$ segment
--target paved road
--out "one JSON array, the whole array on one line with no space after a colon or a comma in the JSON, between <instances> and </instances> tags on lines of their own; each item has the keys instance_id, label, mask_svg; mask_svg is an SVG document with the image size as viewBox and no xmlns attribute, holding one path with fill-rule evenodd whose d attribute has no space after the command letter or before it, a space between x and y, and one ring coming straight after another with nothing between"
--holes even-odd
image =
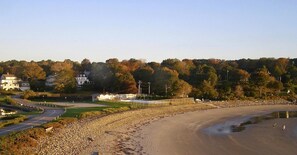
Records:
<instances>
[{"instance_id":1,"label":"paved road","mask_svg":"<svg viewBox=\"0 0 297 155\"><path fill-rule=\"evenodd\" d=\"M8 126L0 129L0 136L8 134L11 132L21 131L27 129L31 128L35 126L39 126L40 125L48 122L55 119L58 115L59 116L64 113L64 110L60 109L46 109L43 113L37 116L29 117L29 119L19 124Z\"/></svg>"},{"instance_id":2,"label":"paved road","mask_svg":"<svg viewBox=\"0 0 297 155\"><path fill-rule=\"evenodd\" d=\"M6 135L12 132L20 131L31 128L35 126L38 126L53 120L64 113L64 109L54 108L44 107L37 105L35 105L20 99L15 99L17 102L27 106L32 106L39 107L44 109L44 111L42 114L29 117L29 119L19 124L8 126L0 129L0 136Z\"/></svg>"},{"instance_id":3,"label":"paved road","mask_svg":"<svg viewBox=\"0 0 297 155\"><path fill-rule=\"evenodd\" d=\"M66 106L68 108L79 108L83 107L81 108L90 107L106 107L107 105L100 104L88 103L78 103L80 102L73 103L69 103L65 102L67 103L63 102L65 103L61 102L50 102L50 104L61 106Z\"/></svg>"}]
</instances>

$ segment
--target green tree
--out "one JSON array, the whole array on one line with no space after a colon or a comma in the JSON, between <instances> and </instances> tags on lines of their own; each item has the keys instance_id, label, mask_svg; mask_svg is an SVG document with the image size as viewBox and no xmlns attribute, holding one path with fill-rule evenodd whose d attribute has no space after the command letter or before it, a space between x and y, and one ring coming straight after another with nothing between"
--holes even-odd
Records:
<instances>
[{"instance_id":1,"label":"green tree","mask_svg":"<svg viewBox=\"0 0 297 155\"><path fill-rule=\"evenodd\" d=\"M217 99L218 95L219 95L217 91L212 85L209 81L204 80L200 88L202 93L200 97L200 98L209 99Z\"/></svg>"},{"instance_id":2,"label":"green tree","mask_svg":"<svg viewBox=\"0 0 297 155\"><path fill-rule=\"evenodd\" d=\"M178 75L178 73L174 70L172 70L166 67L162 67L156 70L155 71L153 77L152 88L152 92L158 95L163 95L170 96L174 95L172 93L173 83L179 80Z\"/></svg>"},{"instance_id":3,"label":"green tree","mask_svg":"<svg viewBox=\"0 0 297 155\"><path fill-rule=\"evenodd\" d=\"M58 62L54 63L51 67L51 71L57 75L55 82L54 90L57 92L64 93L71 93L76 91L76 86L75 73L73 69L73 62L69 60L65 60L64 62Z\"/></svg>"},{"instance_id":4,"label":"green tree","mask_svg":"<svg viewBox=\"0 0 297 155\"><path fill-rule=\"evenodd\" d=\"M142 60L131 59L127 60L124 60L120 63L125 66L126 66L126 68L130 71L128 72L133 72L139 68L139 67L144 66L144 61Z\"/></svg>"},{"instance_id":5,"label":"green tree","mask_svg":"<svg viewBox=\"0 0 297 155\"><path fill-rule=\"evenodd\" d=\"M54 73L60 73L64 71L73 71L73 63L68 61L63 61L65 62L55 62L51 67L51 72Z\"/></svg>"},{"instance_id":6,"label":"green tree","mask_svg":"<svg viewBox=\"0 0 297 155\"><path fill-rule=\"evenodd\" d=\"M200 65L195 68L197 69L194 69L192 74L191 75L191 84L195 86L195 87L199 87L204 81L208 81L210 85L214 87L217 83L218 79L216 72L216 71L212 66L204 65Z\"/></svg>"},{"instance_id":7,"label":"green tree","mask_svg":"<svg viewBox=\"0 0 297 155\"><path fill-rule=\"evenodd\" d=\"M72 71L64 71L59 73L56 79L55 84L54 90L57 92L62 93L72 93L76 91L76 81L73 74L75 73Z\"/></svg>"},{"instance_id":8,"label":"green tree","mask_svg":"<svg viewBox=\"0 0 297 155\"><path fill-rule=\"evenodd\" d=\"M218 85L216 85L217 90L219 94L218 96L220 99L229 100L233 97L234 94L232 90L232 85L233 83L229 81L224 80L224 81L219 82Z\"/></svg>"},{"instance_id":9,"label":"green tree","mask_svg":"<svg viewBox=\"0 0 297 155\"><path fill-rule=\"evenodd\" d=\"M31 89L36 91L40 91L45 89L45 82L46 74L43 69L43 68L38 65L38 64L34 62L30 62L28 63L24 63L22 74L23 79L28 80L28 81L30 84Z\"/></svg>"},{"instance_id":10,"label":"green tree","mask_svg":"<svg viewBox=\"0 0 297 155\"><path fill-rule=\"evenodd\" d=\"M137 90L136 83L132 75L128 72L126 73L116 73L115 76L115 82L114 87L116 92L119 93L125 94L128 93L137 93Z\"/></svg>"},{"instance_id":11,"label":"green tree","mask_svg":"<svg viewBox=\"0 0 297 155\"><path fill-rule=\"evenodd\" d=\"M83 59L81 63L82 71L91 71L92 64L91 64L90 60L85 58L86 59Z\"/></svg>"},{"instance_id":12,"label":"green tree","mask_svg":"<svg viewBox=\"0 0 297 155\"><path fill-rule=\"evenodd\" d=\"M51 66L55 63L51 60L43 60L39 62L37 62L40 67L42 67L46 74L47 75L48 75L52 74L51 70Z\"/></svg>"},{"instance_id":13,"label":"green tree","mask_svg":"<svg viewBox=\"0 0 297 155\"><path fill-rule=\"evenodd\" d=\"M258 87L259 91L259 96L262 97L262 95L263 91L266 95L266 87L269 82L270 82L271 78L268 71L266 67L264 67L257 70L257 71L252 74L251 78L251 82L257 87Z\"/></svg>"},{"instance_id":14,"label":"green tree","mask_svg":"<svg viewBox=\"0 0 297 155\"><path fill-rule=\"evenodd\" d=\"M179 80L175 81L172 85L172 93L174 97L189 97L187 96L191 93L192 89L192 86L183 80Z\"/></svg>"},{"instance_id":15,"label":"green tree","mask_svg":"<svg viewBox=\"0 0 297 155\"><path fill-rule=\"evenodd\" d=\"M46 73L43 70L37 63L33 62L28 62L30 63L25 63L23 67L23 74L22 72L23 76L21 76L25 79L31 81L29 82L36 80L45 80Z\"/></svg>"},{"instance_id":16,"label":"green tree","mask_svg":"<svg viewBox=\"0 0 297 155\"><path fill-rule=\"evenodd\" d=\"M267 85L267 87L273 91L273 94L278 95L283 88L283 86L282 82L275 80L271 80Z\"/></svg>"},{"instance_id":17,"label":"green tree","mask_svg":"<svg viewBox=\"0 0 297 155\"><path fill-rule=\"evenodd\" d=\"M154 73L154 71L150 66L146 65L147 66L143 66L139 68L133 72L133 75L136 81L140 81L139 80L144 82L148 82L152 81L152 77Z\"/></svg>"},{"instance_id":18,"label":"green tree","mask_svg":"<svg viewBox=\"0 0 297 155\"><path fill-rule=\"evenodd\" d=\"M182 61L181 61L178 59L167 59L165 60L160 64L164 67L166 67L172 70L174 70L178 72L181 79L186 79L190 74L190 72L191 66L190 66L186 63ZM187 62L189 62L188 60Z\"/></svg>"},{"instance_id":19,"label":"green tree","mask_svg":"<svg viewBox=\"0 0 297 155\"><path fill-rule=\"evenodd\" d=\"M153 70L157 70L161 68L161 64L156 62L149 62L148 64Z\"/></svg>"},{"instance_id":20,"label":"green tree","mask_svg":"<svg viewBox=\"0 0 297 155\"><path fill-rule=\"evenodd\" d=\"M234 91L235 97L239 99L243 98L244 96L244 90L242 86L240 85L236 85Z\"/></svg>"},{"instance_id":21,"label":"green tree","mask_svg":"<svg viewBox=\"0 0 297 155\"><path fill-rule=\"evenodd\" d=\"M106 60L106 62L107 66L111 69L114 74L117 73L123 73L130 72L130 69L126 66L119 62L119 60L115 58L111 59Z\"/></svg>"},{"instance_id":22,"label":"green tree","mask_svg":"<svg viewBox=\"0 0 297 155\"><path fill-rule=\"evenodd\" d=\"M96 91L102 92L106 92L107 91L112 92L113 90L113 83L115 80L115 76L111 68L105 63L93 63L91 68L91 76L90 74L91 79L94 83L94 87Z\"/></svg>"},{"instance_id":23,"label":"green tree","mask_svg":"<svg viewBox=\"0 0 297 155\"><path fill-rule=\"evenodd\" d=\"M230 74L229 78L231 82L236 83L238 83L247 82L250 77L250 75L247 71L240 69L233 69L235 70L231 70L229 74Z\"/></svg>"},{"instance_id":24,"label":"green tree","mask_svg":"<svg viewBox=\"0 0 297 155\"><path fill-rule=\"evenodd\" d=\"M4 70L3 67L0 66L0 74L3 74Z\"/></svg>"}]
</instances>

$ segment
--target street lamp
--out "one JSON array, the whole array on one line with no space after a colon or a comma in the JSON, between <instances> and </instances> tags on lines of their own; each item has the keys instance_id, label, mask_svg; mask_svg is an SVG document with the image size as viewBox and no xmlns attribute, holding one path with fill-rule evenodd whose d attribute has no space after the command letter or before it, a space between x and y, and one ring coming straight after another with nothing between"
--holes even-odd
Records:
<instances>
[{"instance_id":1,"label":"street lamp","mask_svg":"<svg viewBox=\"0 0 297 155\"><path fill-rule=\"evenodd\" d=\"M139 80L138 85L138 93L139 95L143 92L141 92L141 87L142 81Z\"/></svg>"},{"instance_id":2,"label":"street lamp","mask_svg":"<svg viewBox=\"0 0 297 155\"><path fill-rule=\"evenodd\" d=\"M150 84L152 83L148 82L148 93L150 96Z\"/></svg>"}]
</instances>

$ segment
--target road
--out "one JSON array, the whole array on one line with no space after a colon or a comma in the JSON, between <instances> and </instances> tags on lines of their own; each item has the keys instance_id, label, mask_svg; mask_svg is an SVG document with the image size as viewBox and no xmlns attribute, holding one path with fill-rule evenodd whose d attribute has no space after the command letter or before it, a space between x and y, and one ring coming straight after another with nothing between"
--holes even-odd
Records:
<instances>
[{"instance_id":1,"label":"road","mask_svg":"<svg viewBox=\"0 0 297 155\"><path fill-rule=\"evenodd\" d=\"M30 116L29 119L23 122L18 124L5 127L0 129L0 136L6 135L12 132L14 132L21 131L27 129L35 127L33 126L38 126L53 120L60 116L64 113L64 109L54 108L44 107L37 105L35 105L20 99L15 99L17 102L27 106L34 106L45 109L43 110L45 111L41 114L33 116Z\"/></svg>"}]
</instances>

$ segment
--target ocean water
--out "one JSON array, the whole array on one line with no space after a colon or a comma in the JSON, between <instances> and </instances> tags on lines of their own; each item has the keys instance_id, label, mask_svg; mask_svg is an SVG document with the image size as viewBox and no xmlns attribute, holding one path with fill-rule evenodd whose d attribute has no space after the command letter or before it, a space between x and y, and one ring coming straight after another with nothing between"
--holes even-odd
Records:
<instances>
[{"instance_id":1,"label":"ocean water","mask_svg":"<svg viewBox=\"0 0 297 155\"><path fill-rule=\"evenodd\" d=\"M237 118L232 119L224 121L221 123L216 124L206 128L206 129L203 130L208 134L224 135L231 134L237 132L241 132L247 128L249 126L260 123L264 121L276 119L286 119L297 118L297 111L277 111L271 113L260 115L252 116L248 116ZM273 124L273 126L276 126L278 124ZM297 127L295 130L296 134L297 132Z\"/></svg>"}]
</instances>

